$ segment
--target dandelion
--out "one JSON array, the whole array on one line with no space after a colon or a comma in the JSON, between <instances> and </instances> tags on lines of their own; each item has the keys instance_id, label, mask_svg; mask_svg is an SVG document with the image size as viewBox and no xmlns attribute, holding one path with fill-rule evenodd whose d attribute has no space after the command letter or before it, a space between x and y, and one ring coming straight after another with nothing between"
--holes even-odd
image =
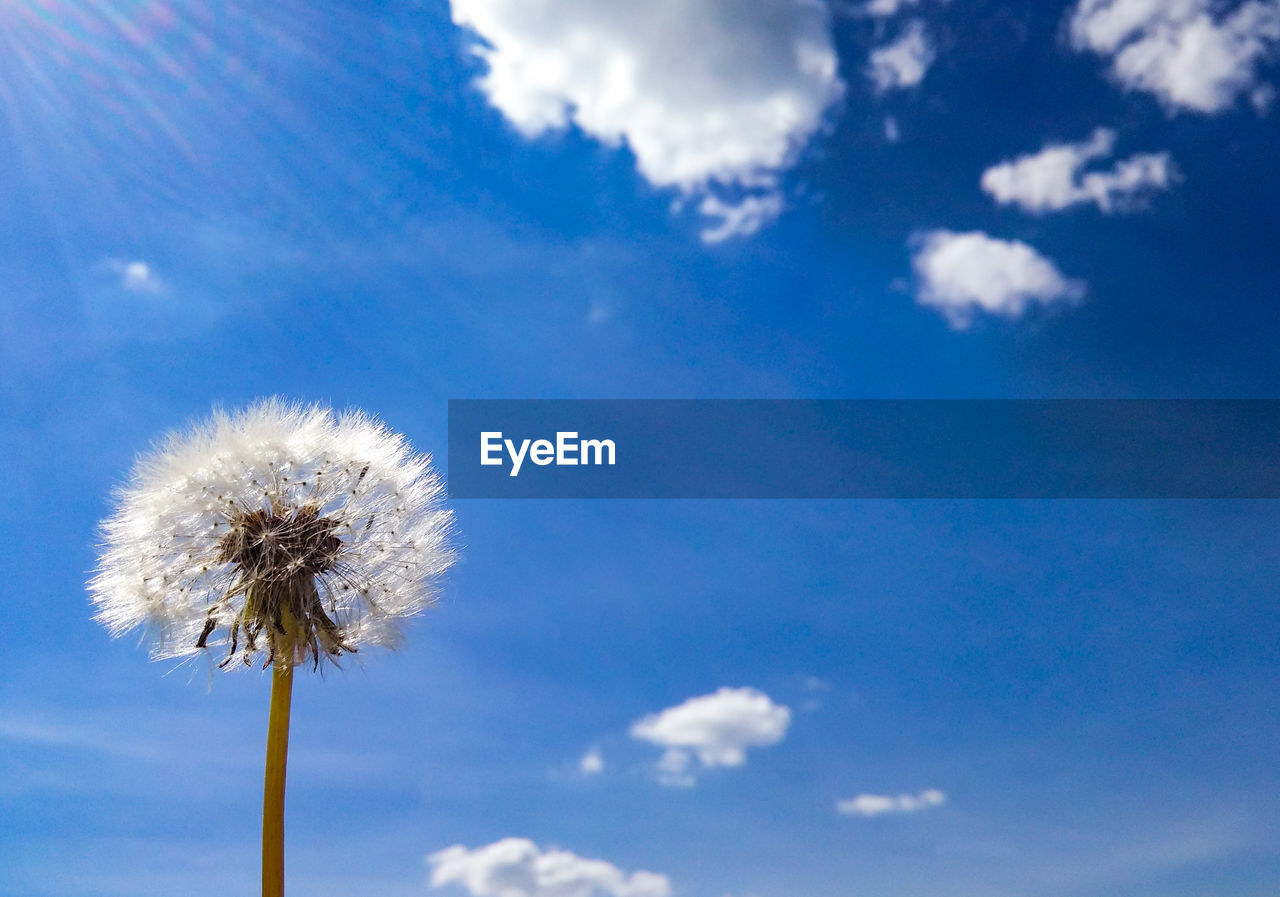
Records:
<instances>
[{"instance_id":1,"label":"dandelion","mask_svg":"<svg viewBox=\"0 0 1280 897\"><path fill-rule=\"evenodd\" d=\"M153 453L140 459L112 514L103 524L104 545L98 569L89 587L99 620L116 636L139 627L151 632L155 659L207 656L220 668L272 666L263 827L263 895L283 894L283 799L293 667L308 663L313 669L370 645L398 646L402 621L433 603L435 583L455 559L447 543L453 515L438 507L443 485L425 457L413 453L404 439L368 415L267 399L233 416L220 412L188 432L171 434Z\"/></svg>"}]
</instances>

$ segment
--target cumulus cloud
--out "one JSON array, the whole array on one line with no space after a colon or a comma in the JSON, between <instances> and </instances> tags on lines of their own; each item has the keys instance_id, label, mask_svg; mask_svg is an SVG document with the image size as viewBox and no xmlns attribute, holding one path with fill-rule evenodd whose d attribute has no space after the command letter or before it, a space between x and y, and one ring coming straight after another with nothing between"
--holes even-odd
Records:
<instances>
[{"instance_id":1,"label":"cumulus cloud","mask_svg":"<svg viewBox=\"0 0 1280 897\"><path fill-rule=\"evenodd\" d=\"M849 799L838 801L836 807L838 812L845 815L855 815L868 818L888 814L898 814L913 813L943 805L946 800L944 793L935 789L929 789L916 794L884 795L864 794Z\"/></svg>"},{"instance_id":2,"label":"cumulus cloud","mask_svg":"<svg viewBox=\"0 0 1280 897\"><path fill-rule=\"evenodd\" d=\"M142 260L108 259L106 263L107 269L117 276L119 285L122 289L139 294L152 294L161 292L163 283L151 266Z\"/></svg>"},{"instance_id":3,"label":"cumulus cloud","mask_svg":"<svg viewBox=\"0 0 1280 897\"><path fill-rule=\"evenodd\" d=\"M579 760L579 770L584 775L597 775L603 772L605 766L601 751L597 748L593 747Z\"/></svg>"},{"instance_id":4,"label":"cumulus cloud","mask_svg":"<svg viewBox=\"0 0 1280 897\"><path fill-rule=\"evenodd\" d=\"M954 328L965 328L978 311L1009 317L1019 317L1032 303L1047 304L1081 298L1084 291L1083 283L1065 278L1054 264L1028 245L1019 241L994 238L980 231L960 233L936 229L917 235L913 240L916 249L913 259L917 299L921 304L935 308L947 317Z\"/></svg>"},{"instance_id":5,"label":"cumulus cloud","mask_svg":"<svg viewBox=\"0 0 1280 897\"><path fill-rule=\"evenodd\" d=\"M1258 66L1280 43L1280 0L1248 0L1229 9L1214 0L1079 0L1070 18L1069 29L1073 47L1109 58L1113 77L1127 89L1145 91L1158 97L1171 109L1184 109L1213 114L1231 107L1240 95L1254 92L1258 85Z\"/></svg>"},{"instance_id":6,"label":"cumulus cloud","mask_svg":"<svg viewBox=\"0 0 1280 897\"><path fill-rule=\"evenodd\" d=\"M825 113L843 93L826 3L779 0L623 0L606 4L592 0L451 0L453 21L480 36L473 52L489 66L478 84L491 102L524 136L533 137L571 125L609 145L627 145L641 174L655 186L673 188L685 196L704 197L716 191L765 198L777 195L780 175L794 164L801 149L822 124ZM754 232L780 210L780 203L751 205L740 201L708 235L709 241Z\"/></svg>"},{"instance_id":7,"label":"cumulus cloud","mask_svg":"<svg viewBox=\"0 0 1280 897\"><path fill-rule=\"evenodd\" d=\"M430 882L434 888L457 884L474 897L628 897L669 897L672 888L667 876L645 871L638 871L628 874L604 860L582 858L568 851L553 849L543 851L531 840L520 838L507 838L472 850L458 844L427 856L431 869Z\"/></svg>"},{"instance_id":8,"label":"cumulus cloud","mask_svg":"<svg viewBox=\"0 0 1280 897\"><path fill-rule=\"evenodd\" d=\"M915 86L922 81L935 58L935 52L921 20L912 20L896 40L875 49L870 54L867 72L878 93Z\"/></svg>"},{"instance_id":9,"label":"cumulus cloud","mask_svg":"<svg viewBox=\"0 0 1280 897\"><path fill-rule=\"evenodd\" d=\"M692 785L695 758L702 768L743 765L747 748L774 745L784 738L790 722L790 709L776 704L767 695L755 689L724 687L712 694L689 699L681 704L637 720L630 728L631 736L667 748L659 762L659 779L668 785Z\"/></svg>"},{"instance_id":10,"label":"cumulus cloud","mask_svg":"<svg viewBox=\"0 0 1280 897\"><path fill-rule=\"evenodd\" d=\"M1173 179L1173 167L1168 153L1137 154L1117 162L1108 170L1084 172L1084 168L1092 161L1109 157L1113 152L1116 136L1113 130L1098 128L1088 140L1079 143L1051 144L1034 154L1020 156L987 169L981 177L981 188L1001 204L1015 204L1030 212L1039 213L1064 209L1070 206L1091 202L1104 212L1132 207L1138 200L1154 191L1166 189Z\"/></svg>"}]
</instances>

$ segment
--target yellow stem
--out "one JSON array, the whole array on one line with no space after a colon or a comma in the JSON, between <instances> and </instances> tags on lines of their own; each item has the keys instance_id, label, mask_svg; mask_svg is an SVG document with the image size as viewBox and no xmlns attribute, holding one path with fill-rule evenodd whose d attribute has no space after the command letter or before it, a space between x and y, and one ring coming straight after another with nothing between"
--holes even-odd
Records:
<instances>
[{"instance_id":1,"label":"yellow stem","mask_svg":"<svg viewBox=\"0 0 1280 897\"><path fill-rule=\"evenodd\" d=\"M293 673L293 665L287 660L282 663L278 661L273 664L273 674L266 756L262 840L262 897L284 897L284 805L289 726Z\"/></svg>"}]
</instances>

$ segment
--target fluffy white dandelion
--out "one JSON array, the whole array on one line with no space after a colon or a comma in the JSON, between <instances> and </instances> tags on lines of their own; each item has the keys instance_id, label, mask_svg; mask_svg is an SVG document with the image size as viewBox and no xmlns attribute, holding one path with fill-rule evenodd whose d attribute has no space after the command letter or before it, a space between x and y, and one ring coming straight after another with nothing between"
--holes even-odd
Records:
<instances>
[{"instance_id":1,"label":"fluffy white dandelion","mask_svg":"<svg viewBox=\"0 0 1280 897\"><path fill-rule=\"evenodd\" d=\"M372 645L396 646L403 620L433 602L435 582L455 558L447 543L452 515L438 506L443 486L425 457L413 453L404 439L368 415L267 399L237 414L219 413L187 432L171 434L155 452L140 459L129 484L120 491L117 511L103 523L105 544L97 574L89 585L99 618L116 636L140 626L152 631L154 657L171 658L221 650L220 665L319 662Z\"/></svg>"},{"instance_id":2,"label":"fluffy white dandelion","mask_svg":"<svg viewBox=\"0 0 1280 897\"><path fill-rule=\"evenodd\" d=\"M235 415L219 413L187 432L172 434L152 453L140 459L114 513L103 524L104 544L98 570L89 587L99 618L115 636L142 626L154 634L153 653L157 658L179 658L212 651L222 667L262 663L273 668L264 789L263 836L263 896L282 897L284 881L283 848L284 791L293 672L296 665L332 660L368 645L396 646L404 619L432 604L435 583L455 559L447 541L453 516L438 506L443 486L424 456L414 454L404 439L361 411L336 415L327 408L266 399Z\"/></svg>"}]
</instances>

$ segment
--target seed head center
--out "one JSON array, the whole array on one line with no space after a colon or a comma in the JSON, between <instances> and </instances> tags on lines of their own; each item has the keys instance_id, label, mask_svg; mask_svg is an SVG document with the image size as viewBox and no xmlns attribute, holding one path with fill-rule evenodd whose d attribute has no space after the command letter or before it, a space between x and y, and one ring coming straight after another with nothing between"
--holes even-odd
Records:
<instances>
[{"instance_id":1,"label":"seed head center","mask_svg":"<svg viewBox=\"0 0 1280 897\"><path fill-rule=\"evenodd\" d=\"M246 579L264 583L302 576L312 576L324 573L335 567L342 542L334 533L339 524L334 518L320 516L318 509L311 504L293 510L277 509L260 509L241 513L229 521L229 530L220 541L220 561L234 563Z\"/></svg>"}]
</instances>

